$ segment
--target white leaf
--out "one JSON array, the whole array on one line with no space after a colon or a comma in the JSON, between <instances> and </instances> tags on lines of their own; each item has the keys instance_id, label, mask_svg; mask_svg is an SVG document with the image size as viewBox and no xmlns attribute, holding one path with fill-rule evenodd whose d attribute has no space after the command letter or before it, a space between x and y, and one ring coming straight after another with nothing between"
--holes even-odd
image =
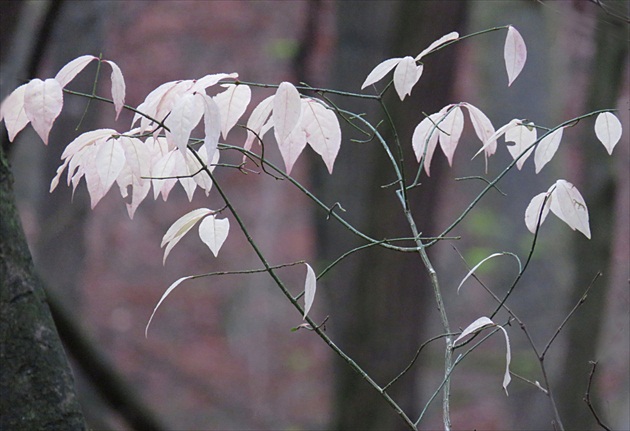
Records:
<instances>
[{"instance_id":1,"label":"white leaf","mask_svg":"<svg viewBox=\"0 0 630 431\"><path fill-rule=\"evenodd\" d=\"M509 338L506 330L502 326L498 325L496 326L503 331L505 337L506 343L506 368L502 384L507 396L508 394L509 396L507 388L511 380L510 371L509 369L511 361L511 350Z\"/></svg>"},{"instance_id":2,"label":"white leaf","mask_svg":"<svg viewBox=\"0 0 630 431\"><path fill-rule=\"evenodd\" d=\"M116 121L118 117L124 106L126 89L124 78L120 69L113 61L105 60L103 62L107 63L111 66L112 70L111 77L111 85L112 101L113 99L116 115Z\"/></svg>"},{"instance_id":3,"label":"white leaf","mask_svg":"<svg viewBox=\"0 0 630 431\"><path fill-rule=\"evenodd\" d=\"M532 127L530 124L523 124L518 127L510 128L505 131L505 142L514 142L514 145L508 145L508 150L514 159L516 159L523 153L525 154L517 160L517 168L520 170L526 160L535 148L530 146L536 141L537 137L536 128ZM530 148L526 151L529 146Z\"/></svg>"},{"instance_id":4,"label":"white leaf","mask_svg":"<svg viewBox=\"0 0 630 431\"><path fill-rule=\"evenodd\" d=\"M544 192L535 196L530 202L525 212L525 223L528 229L531 233L535 233L538 226L542 225L548 214L551 203L551 196L549 196L549 192ZM544 208L542 207L544 202Z\"/></svg>"},{"instance_id":5,"label":"white leaf","mask_svg":"<svg viewBox=\"0 0 630 431\"><path fill-rule=\"evenodd\" d=\"M496 148L496 140L501 136L505 134L507 130L517 127L521 124L522 120L517 119L513 119L508 123L500 128L495 132L483 143L482 148L477 151L473 157L474 158L479 154L485 150L487 156L489 149L493 147Z\"/></svg>"},{"instance_id":6,"label":"white leaf","mask_svg":"<svg viewBox=\"0 0 630 431\"><path fill-rule=\"evenodd\" d=\"M463 130L464 118L462 111L460 107L455 107L447 114L446 113L450 106L447 106L440 111L441 114L446 114L446 116L443 121L439 124L439 141L442 149L448 160L451 167L454 154Z\"/></svg>"},{"instance_id":7,"label":"white leaf","mask_svg":"<svg viewBox=\"0 0 630 431\"><path fill-rule=\"evenodd\" d=\"M218 105L213 99L203 94L202 98L204 102L204 131L205 135L204 140L204 145L206 152L207 160L212 160L214 153L217 149L221 130L221 119Z\"/></svg>"},{"instance_id":8,"label":"white leaf","mask_svg":"<svg viewBox=\"0 0 630 431\"><path fill-rule=\"evenodd\" d=\"M555 189L551 192L552 198L550 206L551 211L574 230L582 232L586 237L590 239L591 235L589 224L589 218L587 206L582 196L574 185L565 180L560 179L555 182Z\"/></svg>"},{"instance_id":9,"label":"white leaf","mask_svg":"<svg viewBox=\"0 0 630 431\"><path fill-rule=\"evenodd\" d=\"M428 176L430 176L430 164L436 147L438 142L439 131L435 124L444 116L439 112L430 115L421 121L416 127L412 136L412 146L418 162L420 163L424 155L424 167Z\"/></svg>"},{"instance_id":10,"label":"white leaf","mask_svg":"<svg viewBox=\"0 0 630 431\"><path fill-rule=\"evenodd\" d=\"M495 134L495 130L489 118L478 108L468 103L464 103L460 104L468 109L470 120L477 136L481 141L482 143L486 143L490 144L485 147L486 156L491 156L496 152L497 144L496 139L490 141L490 138Z\"/></svg>"},{"instance_id":11,"label":"white leaf","mask_svg":"<svg viewBox=\"0 0 630 431\"><path fill-rule=\"evenodd\" d=\"M61 88L63 88L71 81L75 78L77 74L81 72L90 62L98 59L91 55L85 55L77 58L69 62L59 70L54 79L60 84Z\"/></svg>"},{"instance_id":12,"label":"white leaf","mask_svg":"<svg viewBox=\"0 0 630 431\"><path fill-rule=\"evenodd\" d=\"M104 139L96 145L96 166L101 183L104 189L104 193L105 195L120 173L125 163L125 155L121 144L118 139Z\"/></svg>"},{"instance_id":13,"label":"white leaf","mask_svg":"<svg viewBox=\"0 0 630 431\"><path fill-rule=\"evenodd\" d=\"M189 230L201 219L212 212L212 210L205 208L199 208L188 213L176 220L167 231L164 236L161 243L161 247L167 245L163 259L163 265L170 251Z\"/></svg>"},{"instance_id":14,"label":"white leaf","mask_svg":"<svg viewBox=\"0 0 630 431\"><path fill-rule=\"evenodd\" d=\"M413 58L409 56L405 56L398 64L395 69L393 78L396 91L401 101L408 95L410 95L414 85L418 82L423 70L423 65L418 66Z\"/></svg>"},{"instance_id":15,"label":"white leaf","mask_svg":"<svg viewBox=\"0 0 630 431\"><path fill-rule=\"evenodd\" d=\"M230 78L233 79L239 78L237 73L232 73L228 74L224 73L218 73L216 74L210 74L196 80L190 90L190 92L205 92L205 88L216 85L221 80Z\"/></svg>"},{"instance_id":16,"label":"white leaf","mask_svg":"<svg viewBox=\"0 0 630 431\"><path fill-rule=\"evenodd\" d=\"M177 179L171 178L165 179L165 178L174 176L175 172L176 157L176 153L182 154L177 150L171 150L152 163L151 172L152 182L154 193L154 200L161 193L164 200L166 200L170 191L177 182Z\"/></svg>"},{"instance_id":17,"label":"white leaf","mask_svg":"<svg viewBox=\"0 0 630 431\"><path fill-rule=\"evenodd\" d=\"M262 139L262 130L263 126L271 114L273 107L273 100L275 96L273 95L266 98L257 105L252 112L247 123L247 128L252 130L247 130L247 138L244 144L244 150L250 150L253 143L256 138L256 134Z\"/></svg>"},{"instance_id":18,"label":"white leaf","mask_svg":"<svg viewBox=\"0 0 630 431\"><path fill-rule=\"evenodd\" d=\"M113 129L97 129L95 130L86 132L80 135L76 138L69 144L67 146L63 152L61 158L64 159L72 157L86 146L91 145L102 138L111 136L118 133Z\"/></svg>"},{"instance_id":19,"label":"white leaf","mask_svg":"<svg viewBox=\"0 0 630 431\"><path fill-rule=\"evenodd\" d=\"M10 143L12 142L17 134L29 123L29 121L24 108L24 96L27 84L24 84L13 91L2 103L0 107L0 121L4 119Z\"/></svg>"},{"instance_id":20,"label":"white leaf","mask_svg":"<svg viewBox=\"0 0 630 431\"><path fill-rule=\"evenodd\" d=\"M63 105L63 92L59 82L54 79L48 79L44 81L38 79L34 79L27 84L24 95L24 106L25 112L33 127L43 141L47 146L49 133L55 120L61 112Z\"/></svg>"},{"instance_id":21,"label":"white leaf","mask_svg":"<svg viewBox=\"0 0 630 431\"><path fill-rule=\"evenodd\" d=\"M289 175L297 159L303 150L307 143L306 136L306 132L300 127L296 127L285 140L278 144L281 155L285 164L286 172Z\"/></svg>"},{"instance_id":22,"label":"white leaf","mask_svg":"<svg viewBox=\"0 0 630 431\"><path fill-rule=\"evenodd\" d=\"M302 125L306 133L306 138L307 142L323 159L330 173L332 174L334 162L340 149L341 141L341 129L337 117L334 112L326 107L318 101L311 99L304 99L302 102L302 110L303 114Z\"/></svg>"},{"instance_id":23,"label":"white leaf","mask_svg":"<svg viewBox=\"0 0 630 431\"><path fill-rule=\"evenodd\" d=\"M460 340L473 333L477 332L482 329L491 326L495 326L495 323L489 318L484 316L477 319L465 328L461 334L454 340L453 345L454 345Z\"/></svg>"},{"instance_id":24,"label":"white leaf","mask_svg":"<svg viewBox=\"0 0 630 431\"><path fill-rule=\"evenodd\" d=\"M279 145L284 142L298 124L301 118L301 105L299 91L290 83L284 82L279 85L273 100L273 113L274 131L276 139Z\"/></svg>"},{"instance_id":25,"label":"white leaf","mask_svg":"<svg viewBox=\"0 0 630 431\"><path fill-rule=\"evenodd\" d=\"M149 145L137 138L125 136L120 136L119 141L121 144L124 151L125 161L134 177L139 178L150 176L151 166L150 167L151 152Z\"/></svg>"},{"instance_id":26,"label":"white leaf","mask_svg":"<svg viewBox=\"0 0 630 431\"><path fill-rule=\"evenodd\" d=\"M526 61L527 51L524 41L520 34L513 26L509 26L504 48L504 57L508 79L508 86L512 86L511 85L521 72Z\"/></svg>"},{"instance_id":27,"label":"white leaf","mask_svg":"<svg viewBox=\"0 0 630 431\"><path fill-rule=\"evenodd\" d=\"M221 130L223 138L226 139L229 132L234 126L238 120L244 113L251 99L251 88L244 84L237 85L229 84L226 91L220 93L213 97L219 108L221 120Z\"/></svg>"},{"instance_id":28,"label":"white leaf","mask_svg":"<svg viewBox=\"0 0 630 431\"><path fill-rule=\"evenodd\" d=\"M316 290L316 276L313 270L309 264L305 263L307 271L305 282L304 293L305 291L304 298L305 303L304 308L304 314L303 318L306 319L306 317L311 308L314 301Z\"/></svg>"},{"instance_id":29,"label":"white leaf","mask_svg":"<svg viewBox=\"0 0 630 431\"><path fill-rule=\"evenodd\" d=\"M222 219L218 219L213 215L209 215L203 219L199 227L199 235L202 241L207 245L214 255L216 257L228 235L230 226L229 219L226 218Z\"/></svg>"},{"instance_id":30,"label":"white leaf","mask_svg":"<svg viewBox=\"0 0 630 431\"><path fill-rule=\"evenodd\" d=\"M204 105L202 100L194 95L189 93L181 96L174 105L169 116L163 123L169 128L170 132L166 132L167 141L172 146L177 147L182 154L185 154L188 143L192 130L196 127L204 113Z\"/></svg>"},{"instance_id":31,"label":"white leaf","mask_svg":"<svg viewBox=\"0 0 630 431\"><path fill-rule=\"evenodd\" d=\"M157 105L166 92L177 85L180 81L172 81L160 85L149 93L143 102L136 108L136 112L132 120L131 127L133 127L137 120L142 119L140 132L145 131L150 121L138 112L141 112L149 116L154 117L156 113Z\"/></svg>"},{"instance_id":32,"label":"white leaf","mask_svg":"<svg viewBox=\"0 0 630 431\"><path fill-rule=\"evenodd\" d=\"M613 114L609 112L605 112L598 115L595 124L595 132L598 139L600 140L607 150L609 154L612 154L613 149L619 141L622 134L622 125L618 118Z\"/></svg>"},{"instance_id":33,"label":"white leaf","mask_svg":"<svg viewBox=\"0 0 630 431\"><path fill-rule=\"evenodd\" d=\"M360 88L363 89L368 86L379 81L400 62L403 58L393 58L384 61L377 65L370 73L366 78L366 79Z\"/></svg>"},{"instance_id":34,"label":"white leaf","mask_svg":"<svg viewBox=\"0 0 630 431\"><path fill-rule=\"evenodd\" d=\"M534 158L535 168L535 172L539 173L542 168L553 158L560 144L563 134L563 128L560 128L544 137L537 145Z\"/></svg>"},{"instance_id":35,"label":"white leaf","mask_svg":"<svg viewBox=\"0 0 630 431\"><path fill-rule=\"evenodd\" d=\"M432 43L417 56L416 56L415 60L418 61L427 54L436 48L446 43L459 38L459 34L456 32L452 32L443 36L437 40Z\"/></svg>"},{"instance_id":36,"label":"white leaf","mask_svg":"<svg viewBox=\"0 0 630 431\"><path fill-rule=\"evenodd\" d=\"M507 253L494 253L481 260L480 262L471 269L470 270L462 280L457 288L457 293L459 294L460 289L464 283L482 264L491 259L495 257L504 255Z\"/></svg>"},{"instance_id":37,"label":"white leaf","mask_svg":"<svg viewBox=\"0 0 630 431\"><path fill-rule=\"evenodd\" d=\"M161 304L172 291L183 282L194 277L195 276L187 276L180 278L170 285L164 293L158 302L154 309L146 326L145 331L145 339L148 335L148 330L154 316L158 308Z\"/></svg>"}]
</instances>

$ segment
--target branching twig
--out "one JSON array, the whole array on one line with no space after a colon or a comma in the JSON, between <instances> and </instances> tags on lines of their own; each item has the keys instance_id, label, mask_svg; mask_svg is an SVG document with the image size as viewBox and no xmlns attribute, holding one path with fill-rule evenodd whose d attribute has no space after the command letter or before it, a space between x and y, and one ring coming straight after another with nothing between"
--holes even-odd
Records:
<instances>
[{"instance_id":1,"label":"branching twig","mask_svg":"<svg viewBox=\"0 0 630 431\"><path fill-rule=\"evenodd\" d=\"M607 431L611 431L611 429L602 422L593 405L590 398L592 384L598 362L594 361L589 361L592 367L590 373L589 373L587 389L585 395L583 399L586 403L597 422L603 429Z\"/></svg>"}]
</instances>

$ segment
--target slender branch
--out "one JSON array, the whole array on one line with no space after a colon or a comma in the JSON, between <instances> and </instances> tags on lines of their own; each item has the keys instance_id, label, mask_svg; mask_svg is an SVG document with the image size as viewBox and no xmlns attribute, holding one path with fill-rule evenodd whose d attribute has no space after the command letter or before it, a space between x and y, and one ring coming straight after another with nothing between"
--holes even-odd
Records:
<instances>
[{"instance_id":1,"label":"slender branch","mask_svg":"<svg viewBox=\"0 0 630 431\"><path fill-rule=\"evenodd\" d=\"M589 361L592 367L590 373L589 373L587 389L585 395L583 399L586 403L597 422L603 429L607 431L611 431L611 428L610 428L604 424L595 410L590 398L592 384L598 362L594 361Z\"/></svg>"}]
</instances>

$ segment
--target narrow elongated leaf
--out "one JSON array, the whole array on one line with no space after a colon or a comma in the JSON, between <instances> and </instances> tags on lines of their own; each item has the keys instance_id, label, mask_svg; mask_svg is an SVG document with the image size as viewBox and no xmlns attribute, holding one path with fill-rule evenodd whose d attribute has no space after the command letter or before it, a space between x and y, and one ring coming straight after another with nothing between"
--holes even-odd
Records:
<instances>
[{"instance_id":1,"label":"narrow elongated leaf","mask_svg":"<svg viewBox=\"0 0 630 431\"><path fill-rule=\"evenodd\" d=\"M517 119L513 119L508 123L500 128L487 139L479 150L474 154L473 159L482 152L489 150L494 145L496 149L496 143L497 139L503 135L509 130L513 128L517 127L521 124L522 120Z\"/></svg>"},{"instance_id":2,"label":"narrow elongated leaf","mask_svg":"<svg viewBox=\"0 0 630 431\"><path fill-rule=\"evenodd\" d=\"M186 276L180 278L170 285L159 300L152 313L145 328L145 338L148 337L148 330L154 316L158 308L170 293L178 286L184 281L189 280L195 276Z\"/></svg>"},{"instance_id":3,"label":"narrow elongated leaf","mask_svg":"<svg viewBox=\"0 0 630 431\"><path fill-rule=\"evenodd\" d=\"M537 140L537 133L535 127L529 127L526 123L517 127L506 129L505 134L505 142L514 142L514 145L508 145L508 150L514 159L516 159L523 153L525 154L517 160L517 168L520 170L526 160L533 151L534 147L525 150L529 147Z\"/></svg>"},{"instance_id":4,"label":"narrow elongated leaf","mask_svg":"<svg viewBox=\"0 0 630 431\"><path fill-rule=\"evenodd\" d=\"M216 257L223 244L228 236L230 224L228 218L218 219L213 215L208 215L201 221L199 228L199 235L201 239L208 247Z\"/></svg>"},{"instance_id":5,"label":"narrow elongated leaf","mask_svg":"<svg viewBox=\"0 0 630 431\"><path fill-rule=\"evenodd\" d=\"M337 117L333 111L327 108L321 103L312 99L304 99L302 102L302 110L303 114L302 125L306 133L306 139L308 144L321 156L327 167L330 174L332 174L334 163L340 148L341 142L341 129Z\"/></svg>"},{"instance_id":6,"label":"narrow elongated leaf","mask_svg":"<svg viewBox=\"0 0 630 431\"><path fill-rule=\"evenodd\" d=\"M488 117L478 108L468 103L465 102L460 105L468 109L470 120L477 136L481 141L483 143L488 143L489 145L485 147L486 156L491 156L496 152L497 144L496 139L490 140L495 132L494 127Z\"/></svg>"},{"instance_id":7,"label":"narrow elongated leaf","mask_svg":"<svg viewBox=\"0 0 630 431\"><path fill-rule=\"evenodd\" d=\"M447 115L448 106L439 112L447 117L439 124L439 139L440 145L449 162L449 166L452 166L452 162L454 154L463 130L464 118L462 111L460 107L454 107Z\"/></svg>"},{"instance_id":8,"label":"narrow elongated leaf","mask_svg":"<svg viewBox=\"0 0 630 431\"><path fill-rule=\"evenodd\" d=\"M552 192L552 198L550 206L551 211L568 225L573 230L578 230L590 239L591 235L589 223L589 218L587 206L582 196L574 185L564 179L558 179L555 184L555 188Z\"/></svg>"},{"instance_id":9,"label":"narrow elongated leaf","mask_svg":"<svg viewBox=\"0 0 630 431\"><path fill-rule=\"evenodd\" d=\"M423 70L423 65L418 66L413 58L409 56L405 56L398 64L394 72L394 86L401 101L408 95L410 95L414 85L418 82Z\"/></svg>"},{"instance_id":10,"label":"narrow elongated leaf","mask_svg":"<svg viewBox=\"0 0 630 431\"><path fill-rule=\"evenodd\" d=\"M139 120L142 120L140 131L145 131L150 121L138 112L141 112L151 117L155 117L157 105L166 92L177 85L180 81L171 81L160 85L149 93L141 104L136 108L136 112L132 120L131 127L133 128L135 123Z\"/></svg>"},{"instance_id":11,"label":"narrow elongated leaf","mask_svg":"<svg viewBox=\"0 0 630 431\"><path fill-rule=\"evenodd\" d=\"M231 85L226 85L227 90L214 96L213 98L219 108L221 121L221 132L224 139L226 139L229 132L244 113L251 99L251 89L246 85Z\"/></svg>"},{"instance_id":12,"label":"narrow elongated leaf","mask_svg":"<svg viewBox=\"0 0 630 431\"><path fill-rule=\"evenodd\" d=\"M165 134L168 141L171 146L177 147L182 154L185 154L188 143L192 130L196 127L204 113L204 102L199 98L192 94L183 94L177 101L173 107L169 116L164 123L171 130Z\"/></svg>"},{"instance_id":13,"label":"narrow elongated leaf","mask_svg":"<svg viewBox=\"0 0 630 431\"><path fill-rule=\"evenodd\" d=\"M219 108L216 102L211 98L205 95L198 95L195 97L202 97L204 104L204 131L205 135L204 140L204 145L206 152L207 160L212 160L217 149L221 130L221 118Z\"/></svg>"},{"instance_id":14,"label":"narrow elongated leaf","mask_svg":"<svg viewBox=\"0 0 630 431\"><path fill-rule=\"evenodd\" d=\"M101 183L104 188L104 195L109 190L125 165L125 156L123 148L118 139L104 139L96 145L96 166Z\"/></svg>"},{"instance_id":15,"label":"narrow elongated leaf","mask_svg":"<svg viewBox=\"0 0 630 431\"><path fill-rule=\"evenodd\" d=\"M542 139L538 144L535 151L534 161L535 163L535 172L539 173L542 168L553 158L560 144L562 137L564 128L559 128Z\"/></svg>"},{"instance_id":16,"label":"narrow elongated leaf","mask_svg":"<svg viewBox=\"0 0 630 431\"><path fill-rule=\"evenodd\" d=\"M301 107L300 96L296 88L290 83L286 82L282 82L277 89L273 102L273 115L274 131L277 142L280 146L298 125L301 118Z\"/></svg>"},{"instance_id":17,"label":"narrow elongated leaf","mask_svg":"<svg viewBox=\"0 0 630 431\"><path fill-rule=\"evenodd\" d=\"M125 100L126 87L123 75L119 67L113 61L105 60L103 62L107 63L111 66L112 70L111 77L111 85L112 101L113 99L116 115L116 121L119 115L123 108Z\"/></svg>"},{"instance_id":18,"label":"narrow elongated leaf","mask_svg":"<svg viewBox=\"0 0 630 431\"><path fill-rule=\"evenodd\" d=\"M14 141L15 136L30 122L24 108L24 95L28 84L24 84L16 89L4 100L0 106L0 121L4 119L10 143Z\"/></svg>"},{"instance_id":19,"label":"narrow elongated leaf","mask_svg":"<svg viewBox=\"0 0 630 431\"><path fill-rule=\"evenodd\" d=\"M305 303L304 308L304 314L303 318L305 319L313 304L316 292L316 276L313 270L309 264L305 263L307 270L304 289L304 299Z\"/></svg>"},{"instance_id":20,"label":"narrow elongated leaf","mask_svg":"<svg viewBox=\"0 0 630 431\"><path fill-rule=\"evenodd\" d=\"M430 115L421 121L416 127L412 136L412 146L418 162L420 163L424 156L424 169L428 176L430 176L430 164L436 147L438 142L439 131L436 125L443 116L444 115L438 112Z\"/></svg>"},{"instance_id":21,"label":"narrow elongated leaf","mask_svg":"<svg viewBox=\"0 0 630 431\"><path fill-rule=\"evenodd\" d=\"M453 345L454 345L460 340L471 334L475 333L484 328L492 326L495 326L495 324L492 320L484 316L477 319L465 328L461 334L454 340Z\"/></svg>"},{"instance_id":22,"label":"narrow elongated leaf","mask_svg":"<svg viewBox=\"0 0 630 431\"><path fill-rule=\"evenodd\" d=\"M226 79L234 79L238 78L238 73L232 73L228 74L224 73L217 73L215 74L210 74L196 80L193 86L191 87L190 92L205 92L206 88L216 85L220 81Z\"/></svg>"},{"instance_id":23,"label":"narrow elongated leaf","mask_svg":"<svg viewBox=\"0 0 630 431\"><path fill-rule=\"evenodd\" d=\"M402 58L393 58L384 61L377 65L368 75L365 80L361 87L362 90L366 87L379 81L388 73L395 67L399 64Z\"/></svg>"},{"instance_id":24,"label":"narrow elongated leaf","mask_svg":"<svg viewBox=\"0 0 630 431\"><path fill-rule=\"evenodd\" d=\"M621 138L622 132L622 125L618 118L613 114L609 112L605 112L598 115L595 124L595 132L597 137L607 150L610 155L614 148Z\"/></svg>"},{"instance_id":25,"label":"narrow elongated leaf","mask_svg":"<svg viewBox=\"0 0 630 431\"><path fill-rule=\"evenodd\" d=\"M496 257L505 255L509 255L516 258L518 262L520 268L520 261L518 261L518 258L514 254L506 252L502 252L498 253L495 253L490 255L483 259L469 271L460 283L457 289L457 293L459 293L460 289L467 279L474 274L474 273L482 264L491 259Z\"/></svg>"},{"instance_id":26,"label":"narrow elongated leaf","mask_svg":"<svg viewBox=\"0 0 630 431\"><path fill-rule=\"evenodd\" d=\"M526 61L527 55L527 51L525 43L521 35L513 26L509 26L505 42L504 51L504 58L508 79L508 86L512 86L511 85L521 72Z\"/></svg>"},{"instance_id":27,"label":"narrow elongated leaf","mask_svg":"<svg viewBox=\"0 0 630 431\"><path fill-rule=\"evenodd\" d=\"M55 120L61 112L63 105L63 92L59 82L54 79L48 79L44 81L38 79L34 79L27 84L24 95L24 106L25 112L33 127L45 144L47 145L49 133Z\"/></svg>"},{"instance_id":28,"label":"narrow elongated leaf","mask_svg":"<svg viewBox=\"0 0 630 431\"><path fill-rule=\"evenodd\" d=\"M105 137L109 137L118 133L113 129L97 129L95 130L86 132L80 135L71 142L65 149L62 154L61 158L66 159L72 157L86 146L94 144L97 141Z\"/></svg>"},{"instance_id":29,"label":"narrow elongated leaf","mask_svg":"<svg viewBox=\"0 0 630 431\"><path fill-rule=\"evenodd\" d=\"M76 75L82 71L90 62L94 60L98 60L98 58L91 55L85 55L74 59L69 62L59 70L54 79L58 82L62 89L77 76Z\"/></svg>"},{"instance_id":30,"label":"narrow elongated leaf","mask_svg":"<svg viewBox=\"0 0 630 431\"><path fill-rule=\"evenodd\" d=\"M544 192L535 196L530 202L525 212L525 223L528 229L531 233L535 233L538 226L542 224L548 215L551 203L551 196L549 196L549 192Z\"/></svg>"},{"instance_id":31,"label":"narrow elongated leaf","mask_svg":"<svg viewBox=\"0 0 630 431\"><path fill-rule=\"evenodd\" d=\"M504 390L506 394L506 396L509 395L507 388L511 380L510 372L511 354L511 349L510 344L509 337L505 328L500 325L497 325L498 328L501 329L504 334L505 339L506 343L506 367L502 384Z\"/></svg>"},{"instance_id":32,"label":"narrow elongated leaf","mask_svg":"<svg viewBox=\"0 0 630 431\"><path fill-rule=\"evenodd\" d=\"M436 48L446 43L459 38L459 34L456 32L452 32L443 36L437 40L433 42L417 56L416 56L415 60L418 61L427 54Z\"/></svg>"},{"instance_id":33,"label":"narrow elongated leaf","mask_svg":"<svg viewBox=\"0 0 630 431\"><path fill-rule=\"evenodd\" d=\"M262 130L263 126L271 114L273 107L273 100L275 96L273 95L261 101L252 112L247 123L247 128L252 130L247 130L247 138L244 144L244 150L250 150L254 141L256 138L256 133L262 139Z\"/></svg>"},{"instance_id":34,"label":"narrow elongated leaf","mask_svg":"<svg viewBox=\"0 0 630 431\"><path fill-rule=\"evenodd\" d=\"M154 199L156 199L161 192L164 202L166 200L171 190L177 182L177 179L172 178L168 178L176 175L175 171L176 165L176 154L178 150L169 151L154 162L151 169L152 184L154 193Z\"/></svg>"},{"instance_id":35,"label":"narrow elongated leaf","mask_svg":"<svg viewBox=\"0 0 630 431\"><path fill-rule=\"evenodd\" d=\"M201 219L212 212L212 210L205 208L199 208L188 213L176 220L167 231L164 236L161 243L161 247L166 246L165 253L163 259L163 265L167 257L171 250L192 227Z\"/></svg>"}]
</instances>

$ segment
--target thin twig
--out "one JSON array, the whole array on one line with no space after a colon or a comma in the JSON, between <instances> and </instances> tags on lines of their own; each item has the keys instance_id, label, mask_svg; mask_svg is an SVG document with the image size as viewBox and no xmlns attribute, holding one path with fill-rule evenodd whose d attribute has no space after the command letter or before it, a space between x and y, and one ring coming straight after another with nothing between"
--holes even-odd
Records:
<instances>
[{"instance_id":1,"label":"thin twig","mask_svg":"<svg viewBox=\"0 0 630 431\"><path fill-rule=\"evenodd\" d=\"M587 389L585 395L583 399L586 403L597 422L603 429L607 431L611 431L611 429L603 423L596 411L591 401L590 396L592 384L598 362L596 361L591 361L589 362L592 366L590 373L589 373Z\"/></svg>"}]
</instances>

